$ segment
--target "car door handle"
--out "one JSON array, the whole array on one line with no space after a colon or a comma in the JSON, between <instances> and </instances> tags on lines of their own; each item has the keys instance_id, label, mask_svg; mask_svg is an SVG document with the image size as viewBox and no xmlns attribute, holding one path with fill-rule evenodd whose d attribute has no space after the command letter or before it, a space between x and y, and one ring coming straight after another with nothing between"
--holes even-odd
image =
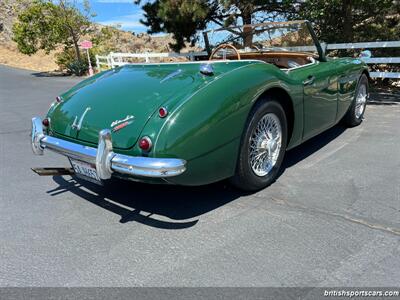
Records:
<instances>
[{"instance_id":1,"label":"car door handle","mask_svg":"<svg viewBox=\"0 0 400 300\"><path fill-rule=\"evenodd\" d=\"M316 76L310 76L312 75L308 76L306 80L303 81L303 85L310 85L314 83L315 77Z\"/></svg>"}]
</instances>

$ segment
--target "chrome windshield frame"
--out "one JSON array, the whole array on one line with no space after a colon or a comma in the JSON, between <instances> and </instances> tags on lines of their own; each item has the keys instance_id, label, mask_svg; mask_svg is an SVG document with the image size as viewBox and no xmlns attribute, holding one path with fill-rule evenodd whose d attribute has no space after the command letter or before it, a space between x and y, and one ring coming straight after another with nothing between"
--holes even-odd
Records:
<instances>
[{"instance_id":1,"label":"chrome windshield frame","mask_svg":"<svg viewBox=\"0 0 400 300\"><path fill-rule=\"evenodd\" d=\"M208 33L222 31L238 29L243 28L246 26L250 27L271 26L285 26L293 24L305 24L310 34L317 51L318 55L318 61L326 61L325 53L318 38L313 29L311 22L307 20L292 20L294 21L272 22L267 22L255 24L250 24L242 26L225 27L221 27L221 28L203 31L202 33L204 40L206 50L209 56L212 51L210 42L208 37Z\"/></svg>"}]
</instances>

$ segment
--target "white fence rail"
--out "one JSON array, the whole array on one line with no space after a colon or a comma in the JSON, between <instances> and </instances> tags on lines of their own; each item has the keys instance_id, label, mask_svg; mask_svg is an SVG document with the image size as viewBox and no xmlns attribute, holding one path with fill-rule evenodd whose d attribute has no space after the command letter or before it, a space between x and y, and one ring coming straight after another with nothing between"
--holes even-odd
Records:
<instances>
[{"instance_id":1,"label":"white fence rail","mask_svg":"<svg viewBox=\"0 0 400 300\"><path fill-rule=\"evenodd\" d=\"M103 66L105 66L104 68L111 68L111 59L110 55L106 56L102 56L96 55L96 65L98 70L104 69L103 68Z\"/></svg>"},{"instance_id":2,"label":"white fence rail","mask_svg":"<svg viewBox=\"0 0 400 300\"><path fill-rule=\"evenodd\" d=\"M99 57L103 59L107 58L107 63L101 61L99 66L97 66L101 68L101 64L106 65L110 68L114 68L115 67L120 66L132 63L126 60L132 59L136 59L143 60L147 63L151 62L151 58L184 58L188 59L192 61L196 59L194 58L197 56L207 55L207 52L203 52L199 52L177 53L172 52L168 53L154 53L150 52L140 53L116 53L112 52L107 56ZM96 56L96 62L98 57Z\"/></svg>"},{"instance_id":3,"label":"white fence rail","mask_svg":"<svg viewBox=\"0 0 400 300\"><path fill-rule=\"evenodd\" d=\"M207 55L207 52L203 51L204 52L173 53L174 52L166 53L153 53L149 52L141 53L115 53L111 52L108 56L100 56L96 55L97 70L101 70L105 68L112 68L126 64L130 64L129 59L143 60L147 63L151 62L151 59L158 58L184 58L194 61L195 57ZM377 42L352 43L330 44L323 44L322 46L327 50L356 49L392 48L400 48L400 41L381 41ZM361 58L365 63L373 65L382 64L400 64L400 57L372 57L370 58ZM370 72L370 76L374 78L389 78L400 79L400 72ZM291 50L296 51L309 51L315 49L315 47L304 46L302 47L292 47Z\"/></svg>"},{"instance_id":4,"label":"white fence rail","mask_svg":"<svg viewBox=\"0 0 400 300\"><path fill-rule=\"evenodd\" d=\"M374 48L396 48L400 47L400 41L379 41L375 42L371 42L351 43L329 44L327 44L327 50L346 49L353 49Z\"/></svg>"}]
</instances>

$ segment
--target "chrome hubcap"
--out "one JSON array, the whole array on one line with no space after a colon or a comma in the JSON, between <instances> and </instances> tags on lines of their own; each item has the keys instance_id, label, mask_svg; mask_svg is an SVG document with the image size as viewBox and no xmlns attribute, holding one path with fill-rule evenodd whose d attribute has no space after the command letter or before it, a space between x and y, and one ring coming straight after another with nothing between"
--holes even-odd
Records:
<instances>
[{"instance_id":1,"label":"chrome hubcap","mask_svg":"<svg viewBox=\"0 0 400 300\"><path fill-rule=\"evenodd\" d=\"M355 113L356 118L359 119L362 115L365 109L367 98L367 89L365 84L362 84L359 89L356 100Z\"/></svg>"},{"instance_id":2,"label":"chrome hubcap","mask_svg":"<svg viewBox=\"0 0 400 300\"><path fill-rule=\"evenodd\" d=\"M279 119L274 113L268 113L262 117L253 131L250 137L249 144L249 159L252 170L256 175L261 177L267 175L272 169L276 163L281 147L282 131Z\"/></svg>"}]
</instances>

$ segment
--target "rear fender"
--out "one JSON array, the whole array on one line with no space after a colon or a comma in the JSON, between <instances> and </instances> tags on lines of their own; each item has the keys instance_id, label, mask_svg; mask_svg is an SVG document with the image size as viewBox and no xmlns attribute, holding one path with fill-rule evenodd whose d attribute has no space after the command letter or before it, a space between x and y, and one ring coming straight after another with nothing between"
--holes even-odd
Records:
<instances>
[{"instance_id":1,"label":"rear fender","mask_svg":"<svg viewBox=\"0 0 400 300\"><path fill-rule=\"evenodd\" d=\"M250 111L253 105L265 91L274 87L279 87L288 91L293 90L297 91L284 72L272 65L261 63L244 66L212 82L201 89L180 104L175 110L171 112L166 120L154 116L143 131L144 134L154 132L154 128L159 128L158 133L155 137L154 147L151 155L159 157L178 157L184 159L188 162L188 172L181 176L192 176L192 178L199 178L205 174L212 174L213 181L220 180L234 174L240 143L240 139ZM180 175L175 179L179 180ZM197 163L201 160L201 164Z\"/></svg>"}]
</instances>

